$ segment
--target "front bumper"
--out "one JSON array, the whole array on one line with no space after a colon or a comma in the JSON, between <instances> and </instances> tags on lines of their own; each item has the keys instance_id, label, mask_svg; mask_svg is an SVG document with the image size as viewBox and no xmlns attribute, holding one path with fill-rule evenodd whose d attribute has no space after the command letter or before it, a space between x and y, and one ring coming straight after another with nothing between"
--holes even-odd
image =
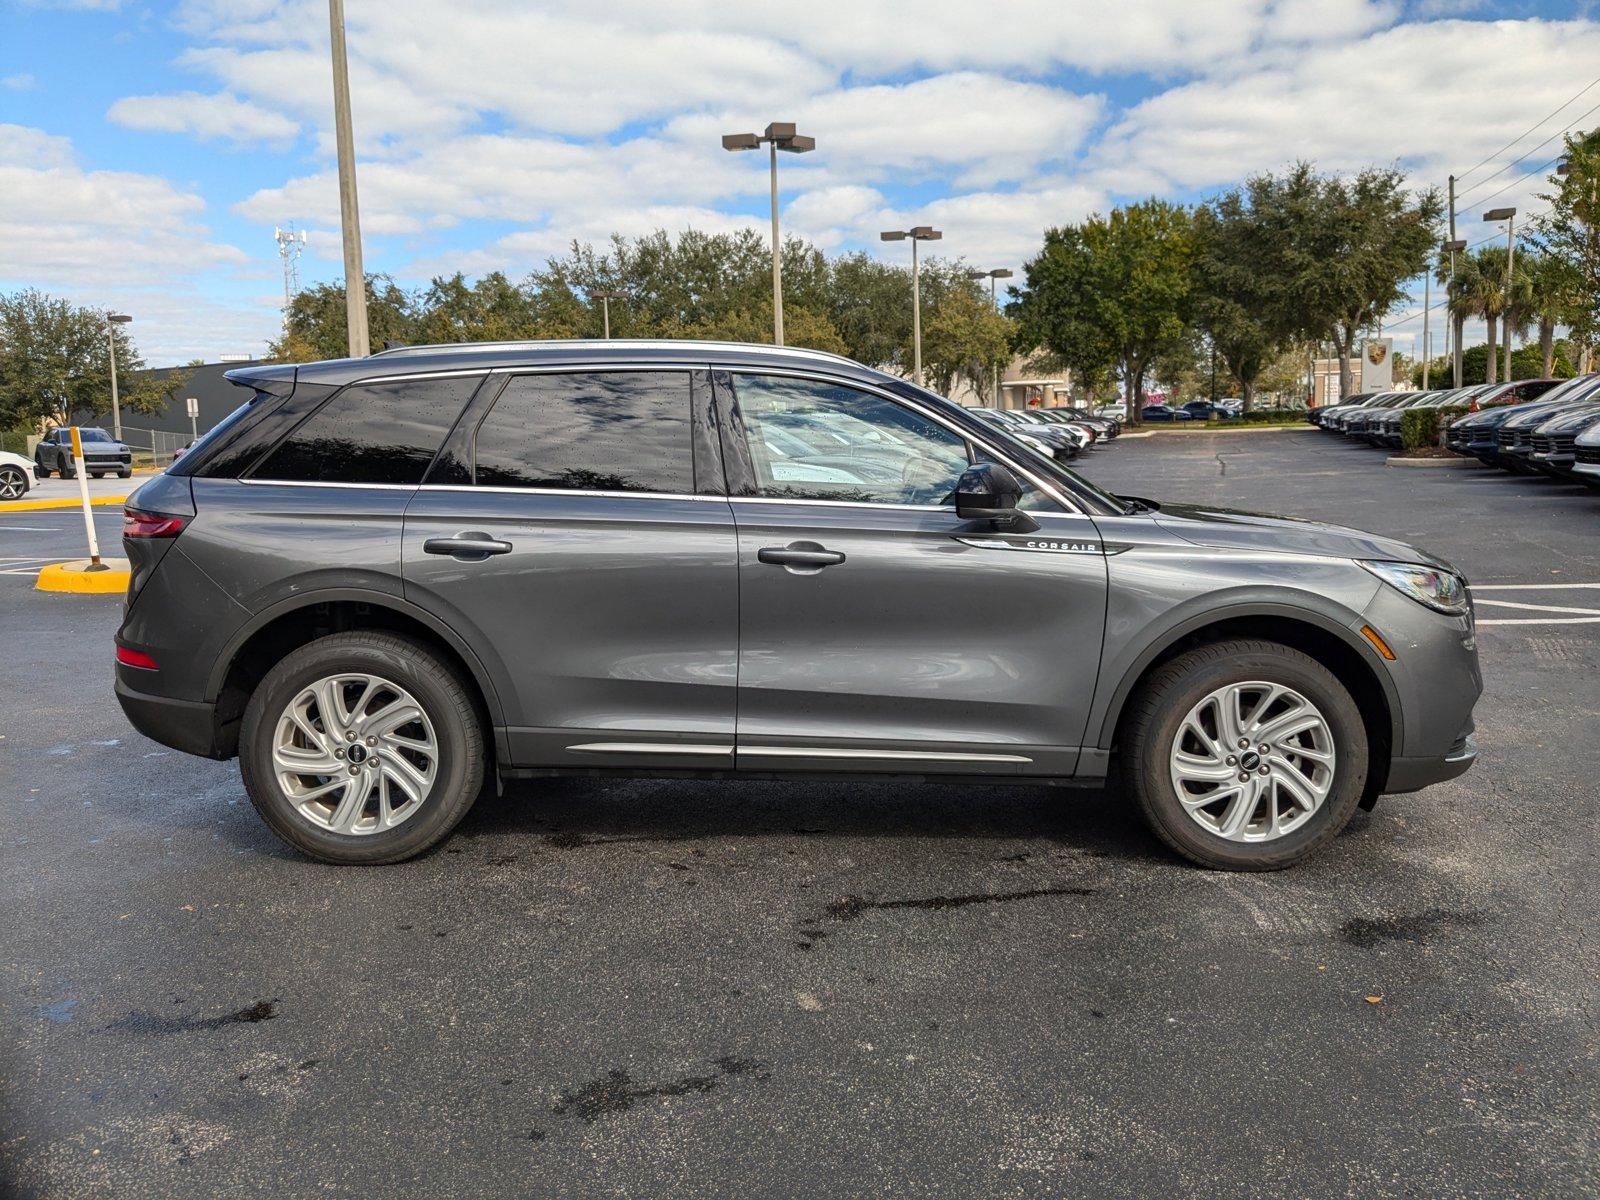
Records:
<instances>
[{"instance_id":1,"label":"front bumper","mask_svg":"<svg viewBox=\"0 0 1600 1200\"><path fill-rule=\"evenodd\" d=\"M1391 759L1387 781L1384 788L1386 794L1413 792L1464 775L1474 764L1479 753L1470 721L1469 727L1443 757L1395 757Z\"/></svg>"}]
</instances>

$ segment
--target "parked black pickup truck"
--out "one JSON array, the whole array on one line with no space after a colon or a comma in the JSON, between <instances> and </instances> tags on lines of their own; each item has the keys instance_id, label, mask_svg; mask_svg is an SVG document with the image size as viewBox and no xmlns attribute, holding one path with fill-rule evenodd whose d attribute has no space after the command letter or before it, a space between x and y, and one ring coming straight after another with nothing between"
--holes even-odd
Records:
<instances>
[{"instance_id":1,"label":"parked black pickup truck","mask_svg":"<svg viewBox=\"0 0 1600 1200\"><path fill-rule=\"evenodd\" d=\"M108 473L115 473L122 478L132 477L131 450L126 444L115 440L102 428L80 427L80 436L86 469L92 477L99 478ZM74 469L70 428L59 427L50 431L36 446L34 455L38 476L42 479L55 472L65 479L74 477Z\"/></svg>"}]
</instances>

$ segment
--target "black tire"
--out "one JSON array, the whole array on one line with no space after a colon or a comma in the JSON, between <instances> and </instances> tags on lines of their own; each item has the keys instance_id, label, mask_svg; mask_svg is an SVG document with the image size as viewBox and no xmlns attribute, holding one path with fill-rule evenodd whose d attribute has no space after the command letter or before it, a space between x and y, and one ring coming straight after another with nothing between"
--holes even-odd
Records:
<instances>
[{"instance_id":1,"label":"black tire","mask_svg":"<svg viewBox=\"0 0 1600 1200\"><path fill-rule=\"evenodd\" d=\"M104 477L105 472L95 471L91 471L90 473L91 478L100 479Z\"/></svg>"},{"instance_id":2,"label":"black tire","mask_svg":"<svg viewBox=\"0 0 1600 1200\"><path fill-rule=\"evenodd\" d=\"M37 477L41 480L49 478L51 474L51 469L36 460L35 463L35 469Z\"/></svg>"},{"instance_id":3,"label":"black tire","mask_svg":"<svg viewBox=\"0 0 1600 1200\"><path fill-rule=\"evenodd\" d=\"M123 479L131 478L133 473L131 469L122 469L117 472L118 478Z\"/></svg>"},{"instance_id":4,"label":"black tire","mask_svg":"<svg viewBox=\"0 0 1600 1200\"><path fill-rule=\"evenodd\" d=\"M308 856L330 864L369 865L396 863L421 853L446 838L478 797L485 773L484 732L469 687L435 651L414 639L396 634L358 631L329 635L292 651L261 680L245 709L240 739L240 769L248 794L261 817L280 838ZM428 716L440 743L435 783L417 811L393 829L367 834L343 834L320 828L298 812L281 787L271 765L272 739L283 710L303 688L322 677L345 671L369 673L392 681L408 690Z\"/></svg>"},{"instance_id":5,"label":"black tire","mask_svg":"<svg viewBox=\"0 0 1600 1200\"><path fill-rule=\"evenodd\" d=\"M57 467L56 470L61 479L71 479L75 478L75 468L68 462L58 457Z\"/></svg>"},{"instance_id":6,"label":"black tire","mask_svg":"<svg viewBox=\"0 0 1600 1200\"><path fill-rule=\"evenodd\" d=\"M16 488L17 495L8 498L19 499L25 495L29 489L29 481L27 473L23 470L14 466L8 465L0 467L0 489L9 492Z\"/></svg>"},{"instance_id":7,"label":"black tire","mask_svg":"<svg viewBox=\"0 0 1600 1200\"><path fill-rule=\"evenodd\" d=\"M1328 669L1303 652L1276 642L1240 639L1203 646L1179 655L1155 672L1129 704L1121 750L1121 765L1128 789L1153 832L1174 851L1207 868L1238 871L1267 871L1283 869L1311 855L1340 833L1357 809L1369 772L1369 746L1362 718L1349 692ZM1169 756L1183 719L1206 695L1227 684L1255 680L1292 686L1319 709L1328 724L1336 755L1333 784L1325 801L1306 823L1274 841L1254 843L1231 841L1204 828L1184 811L1170 777Z\"/></svg>"}]
</instances>

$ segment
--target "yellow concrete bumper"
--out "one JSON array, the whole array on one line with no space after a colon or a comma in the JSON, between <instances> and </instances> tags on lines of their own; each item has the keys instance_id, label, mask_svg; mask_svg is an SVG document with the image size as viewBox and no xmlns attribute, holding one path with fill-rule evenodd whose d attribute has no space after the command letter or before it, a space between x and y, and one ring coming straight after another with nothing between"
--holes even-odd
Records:
<instances>
[{"instance_id":1,"label":"yellow concrete bumper","mask_svg":"<svg viewBox=\"0 0 1600 1200\"><path fill-rule=\"evenodd\" d=\"M102 558L101 569L91 569L90 559L77 560L47 565L39 571L36 582L37 591L84 594L125 594L129 585L130 574L128 561L123 558Z\"/></svg>"}]
</instances>

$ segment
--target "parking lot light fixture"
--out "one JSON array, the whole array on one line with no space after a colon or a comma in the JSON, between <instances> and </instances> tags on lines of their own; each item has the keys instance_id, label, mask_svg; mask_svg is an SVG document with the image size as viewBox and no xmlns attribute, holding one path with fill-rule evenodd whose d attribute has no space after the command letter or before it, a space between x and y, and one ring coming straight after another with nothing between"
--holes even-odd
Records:
<instances>
[{"instance_id":1,"label":"parking lot light fixture","mask_svg":"<svg viewBox=\"0 0 1600 1200\"><path fill-rule=\"evenodd\" d=\"M1517 211L1516 207L1503 207L1490 210L1484 213L1482 219L1486 221L1505 221L1507 225L1507 262L1504 280L1505 300L1508 307L1507 320L1504 339L1504 366L1503 377L1508 384L1512 380L1511 367L1511 337L1509 321L1509 305L1512 292L1515 218Z\"/></svg>"},{"instance_id":2,"label":"parking lot light fixture","mask_svg":"<svg viewBox=\"0 0 1600 1200\"><path fill-rule=\"evenodd\" d=\"M622 300L629 297L629 292L618 290L592 290L587 293L591 300L597 298L601 299L603 307L603 335L608 341L611 337L611 332L609 316L609 300L614 299Z\"/></svg>"},{"instance_id":3,"label":"parking lot light fixture","mask_svg":"<svg viewBox=\"0 0 1600 1200\"><path fill-rule=\"evenodd\" d=\"M975 281L987 278L990 282L991 302L997 312L999 311L996 287L996 280L1013 277L1014 272L1007 268L999 268L987 271L973 270L967 272L967 277ZM1000 376L1000 366L996 365L993 375L993 405L997 408L1001 407Z\"/></svg>"},{"instance_id":4,"label":"parking lot light fixture","mask_svg":"<svg viewBox=\"0 0 1600 1200\"><path fill-rule=\"evenodd\" d=\"M940 240L943 232L926 225L920 225L907 230L884 231L879 234L882 241L900 241L909 239L912 243L913 352L913 382L919 386L923 384L920 307L920 265L917 244L922 241Z\"/></svg>"},{"instance_id":5,"label":"parking lot light fixture","mask_svg":"<svg viewBox=\"0 0 1600 1200\"><path fill-rule=\"evenodd\" d=\"M778 152L805 153L815 149L815 138L797 133L793 122L774 122L769 124L763 134L747 133L724 134L721 139L723 149L734 152L758 149L763 143L769 146L770 195L771 204L774 345L781 346L786 343L784 338L777 163Z\"/></svg>"},{"instance_id":6,"label":"parking lot light fixture","mask_svg":"<svg viewBox=\"0 0 1600 1200\"><path fill-rule=\"evenodd\" d=\"M128 323L132 321L131 315L112 312L107 314L107 325L110 367L110 379L113 425L113 435L119 443L122 438L122 433L116 362L115 325Z\"/></svg>"}]
</instances>

